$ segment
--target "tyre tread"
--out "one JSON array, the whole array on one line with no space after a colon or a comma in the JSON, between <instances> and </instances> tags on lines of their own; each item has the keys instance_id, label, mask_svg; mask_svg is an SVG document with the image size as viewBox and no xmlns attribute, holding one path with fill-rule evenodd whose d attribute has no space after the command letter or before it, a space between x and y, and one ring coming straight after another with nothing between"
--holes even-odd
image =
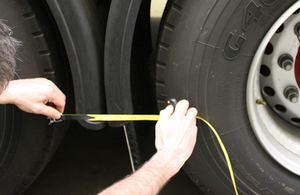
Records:
<instances>
[{"instance_id":1,"label":"tyre tread","mask_svg":"<svg viewBox=\"0 0 300 195\"><path fill-rule=\"evenodd\" d=\"M47 129L44 138L40 142L41 144L37 147L41 148L39 152L35 157L35 160L31 162L31 166L28 170L28 173L22 173L23 177L19 179L19 183L16 182L15 186L9 194L16 195L23 193L39 175L56 150L64 135L65 131L60 129L57 133L57 131ZM39 62L43 62L40 68L43 70L41 76L44 76L50 80L54 79L54 75L55 71L51 61L51 53L47 46L45 36L44 38L44 33L40 27L39 28L39 23L36 17L36 13L31 9L29 1L23 0L24 6L20 9L23 9L23 13L21 16L26 24L30 26L31 30L30 34L33 41L37 46L35 55L37 60L39 57Z\"/></svg>"},{"instance_id":2,"label":"tyre tread","mask_svg":"<svg viewBox=\"0 0 300 195\"><path fill-rule=\"evenodd\" d=\"M159 35L157 47L156 64L157 71L156 72L156 83L157 99L158 107L162 109L165 105L165 102L168 97L165 93L167 89L167 84L166 79L168 78L167 74L169 73L167 71L168 63L164 60L170 55L169 50L171 43L171 38L177 25L179 22L178 17L179 19L184 5L184 1L179 0L168 1L164 15L163 15L159 31ZM210 188L208 187L197 177L197 187L203 192L208 195L214 195ZM194 173L189 173L189 178L193 178Z\"/></svg>"}]
</instances>

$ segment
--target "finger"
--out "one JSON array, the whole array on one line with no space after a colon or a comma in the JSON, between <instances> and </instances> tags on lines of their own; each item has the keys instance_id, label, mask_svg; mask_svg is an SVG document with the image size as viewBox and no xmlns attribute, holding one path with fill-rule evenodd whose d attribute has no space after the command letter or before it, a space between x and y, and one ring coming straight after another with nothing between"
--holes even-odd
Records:
<instances>
[{"instance_id":1,"label":"finger","mask_svg":"<svg viewBox=\"0 0 300 195\"><path fill-rule=\"evenodd\" d=\"M196 117L198 113L197 109L192 107L193 108L189 108L187 111L186 116L189 117L195 118Z\"/></svg>"},{"instance_id":2,"label":"finger","mask_svg":"<svg viewBox=\"0 0 300 195\"><path fill-rule=\"evenodd\" d=\"M162 147L163 143L162 145L162 140L161 139L157 139L156 137L155 142L155 146L157 151L159 151Z\"/></svg>"},{"instance_id":3,"label":"finger","mask_svg":"<svg viewBox=\"0 0 300 195\"><path fill-rule=\"evenodd\" d=\"M56 108L59 112L63 113L64 111L65 106L66 102L66 96L55 86L56 87L58 91L55 91L55 93L49 93L48 102L49 102L55 105L54 108Z\"/></svg>"},{"instance_id":4,"label":"finger","mask_svg":"<svg viewBox=\"0 0 300 195\"><path fill-rule=\"evenodd\" d=\"M163 144L162 143L162 132L160 126L161 123L159 122L157 122L155 128L155 146L157 150L157 151L161 149L159 148L161 148Z\"/></svg>"},{"instance_id":5,"label":"finger","mask_svg":"<svg viewBox=\"0 0 300 195\"><path fill-rule=\"evenodd\" d=\"M168 105L164 110L160 111L160 115L159 120L166 120L170 118L173 113L174 109L175 108L171 105Z\"/></svg>"},{"instance_id":6,"label":"finger","mask_svg":"<svg viewBox=\"0 0 300 195\"><path fill-rule=\"evenodd\" d=\"M171 115L172 114L174 110L174 106L170 105L169 105L164 109L168 111L167 112Z\"/></svg>"},{"instance_id":7,"label":"finger","mask_svg":"<svg viewBox=\"0 0 300 195\"><path fill-rule=\"evenodd\" d=\"M178 102L175 108L175 110L173 116L177 118L181 118L186 115L188 107L189 107L189 102L186 100L182 100Z\"/></svg>"},{"instance_id":8,"label":"finger","mask_svg":"<svg viewBox=\"0 0 300 195\"><path fill-rule=\"evenodd\" d=\"M197 123L196 119L197 113L197 109L193 108L189 108L191 109L188 109L187 113L184 119L186 122L190 123L191 126L196 126L196 121Z\"/></svg>"},{"instance_id":9,"label":"finger","mask_svg":"<svg viewBox=\"0 0 300 195\"><path fill-rule=\"evenodd\" d=\"M61 117L61 113L56 109L50 106L44 105L42 105L40 109L39 113L36 114L41 114L51 118L58 119Z\"/></svg>"},{"instance_id":10,"label":"finger","mask_svg":"<svg viewBox=\"0 0 300 195\"><path fill-rule=\"evenodd\" d=\"M65 94L54 84L53 83L54 87L56 93L60 98L65 100L66 98Z\"/></svg>"},{"instance_id":11,"label":"finger","mask_svg":"<svg viewBox=\"0 0 300 195\"><path fill-rule=\"evenodd\" d=\"M58 99L50 100L48 101L55 105L54 109L55 108L61 113L65 112L64 111L65 105L66 103L65 99L61 99L57 98Z\"/></svg>"}]
</instances>

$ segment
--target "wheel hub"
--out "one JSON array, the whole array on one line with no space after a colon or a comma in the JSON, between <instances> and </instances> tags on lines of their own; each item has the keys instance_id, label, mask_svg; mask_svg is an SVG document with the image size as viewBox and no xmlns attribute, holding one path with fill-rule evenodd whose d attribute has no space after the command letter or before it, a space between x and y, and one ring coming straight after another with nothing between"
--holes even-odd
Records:
<instances>
[{"instance_id":1,"label":"wheel hub","mask_svg":"<svg viewBox=\"0 0 300 195\"><path fill-rule=\"evenodd\" d=\"M298 87L300 87L300 46L298 48L298 52L296 56L295 65L295 76ZM296 32L297 38L299 42L300 45L300 24L299 22L296 27L297 31Z\"/></svg>"},{"instance_id":2,"label":"wheel hub","mask_svg":"<svg viewBox=\"0 0 300 195\"><path fill-rule=\"evenodd\" d=\"M277 20L263 39L254 57L249 74L247 89L247 105L249 118L255 134L261 144L271 157L284 167L294 173L300 175L300 168L299 164L300 160L300 102L299 98L300 84L300 53L299 49L300 13L296 12L300 6L299 0ZM263 102L267 105L265 106L256 102Z\"/></svg>"},{"instance_id":3,"label":"wheel hub","mask_svg":"<svg viewBox=\"0 0 300 195\"><path fill-rule=\"evenodd\" d=\"M261 87L263 96L267 103L277 114L288 122L296 126L300 127L300 101L298 101L299 97L300 75L300 68L299 35L300 31L299 14L293 14L284 22L276 32L268 43L268 46L262 57L262 63L260 71L261 78L260 79L260 87Z\"/></svg>"}]
</instances>

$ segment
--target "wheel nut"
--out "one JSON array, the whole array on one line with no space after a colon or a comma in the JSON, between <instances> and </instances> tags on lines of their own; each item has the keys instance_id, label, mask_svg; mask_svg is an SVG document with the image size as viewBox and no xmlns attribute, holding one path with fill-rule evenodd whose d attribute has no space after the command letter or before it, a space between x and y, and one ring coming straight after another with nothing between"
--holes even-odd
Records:
<instances>
[{"instance_id":1,"label":"wheel nut","mask_svg":"<svg viewBox=\"0 0 300 195\"><path fill-rule=\"evenodd\" d=\"M287 71L288 71L292 70L293 66L294 63L293 58L291 55L287 54L284 54L280 56L278 60L278 62L279 66Z\"/></svg>"},{"instance_id":2,"label":"wheel nut","mask_svg":"<svg viewBox=\"0 0 300 195\"><path fill-rule=\"evenodd\" d=\"M297 36L300 37L300 23L297 23L295 26L294 31Z\"/></svg>"},{"instance_id":3,"label":"wheel nut","mask_svg":"<svg viewBox=\"0 0 300 195\"><path fill-rule=\"evenodd\" d=\"M289 100L290 102L295 103L298 101L298 90L297 88L293 86L291 86L287 87L284 91L284 94L285 98Z\"/></svg>"}]
</instances>

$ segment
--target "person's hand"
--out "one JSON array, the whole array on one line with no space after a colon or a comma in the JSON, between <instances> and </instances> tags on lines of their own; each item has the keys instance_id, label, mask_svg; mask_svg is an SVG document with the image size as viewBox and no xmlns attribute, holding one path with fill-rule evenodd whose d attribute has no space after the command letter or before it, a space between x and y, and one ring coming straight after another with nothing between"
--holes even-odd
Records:
<instances>
[{"instance_id":1,"label":"person's hand","mask_svg":"<svg viewBox=\"0 0 300 195\"><path fill-rule=\"evenodd\" d=\"M26 79L16 80L10 81L7 87L0 96L0 104L14 104L22 110L26 112L37 114L41 114L52 118L59 119L64 110L66 97L56 85L52 81L42 78L37 78L33 79Z\"/></svg>"},{"instance_id":2,"label":"person's hand","mask_svg":"<svg viewBox=\"0 0 300 195\"><path fill-rule=\"evenodd\" d=\"M166 157L170 162L170 164L175 164L176 168L181 168L185 162L191 155L195 145L197 137L197 131L196 120L197 110L194 108L189 108L189 101L183 100L178 102L175 109L170 105L160 112L160 117L156 125L156 137L155 142L156 148L158 152L163 152Z\"/></svg>"}]
</instances>

